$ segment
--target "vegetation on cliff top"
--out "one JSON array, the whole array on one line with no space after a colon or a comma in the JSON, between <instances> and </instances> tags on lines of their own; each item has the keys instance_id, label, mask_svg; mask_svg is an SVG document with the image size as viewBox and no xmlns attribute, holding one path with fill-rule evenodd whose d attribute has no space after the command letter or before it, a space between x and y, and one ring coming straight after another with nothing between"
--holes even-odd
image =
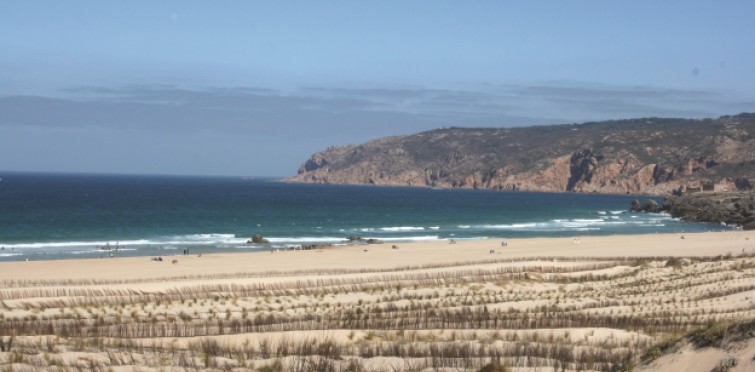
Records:
<instances>
[{"instance_id":1,"label":"vegetation on cliff top","mask_svg":"<svg viewBox=\"0 0 755 372\"><path fill-rule=\"evenodd\" d=\"M588 123L509 128L444 128L411 135L381 138L356 146L333 147L315 154L302 165L297 176L291 177L291 181L308 182L505 189L512 190L666 194L679 188L715 185L727 189L749 189L755 172L755 114L745 113L716 119L683 119L649 118Z\"/></svg>"}]
</instances>

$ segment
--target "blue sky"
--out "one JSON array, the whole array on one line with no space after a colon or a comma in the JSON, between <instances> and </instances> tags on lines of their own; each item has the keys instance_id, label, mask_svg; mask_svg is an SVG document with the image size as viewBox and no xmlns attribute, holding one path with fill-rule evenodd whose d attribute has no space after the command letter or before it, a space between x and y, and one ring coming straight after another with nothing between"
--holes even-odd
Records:
<instances>
[{"instance_id":1,"label":"blue sky","mask_svg":"<svg viewBox=\"0 0 755 372\"><path fill-rule=\"evenodd\" d=\"M755 39L752 27L755 1L297 1L30 1L0 1L0 170L172 174L284 176L293 174L310 155L331 145L356 144L382 136L414 133L443 126L523 126L651 116L696 118L755 111Z\"/></svg>"}]
</instances>

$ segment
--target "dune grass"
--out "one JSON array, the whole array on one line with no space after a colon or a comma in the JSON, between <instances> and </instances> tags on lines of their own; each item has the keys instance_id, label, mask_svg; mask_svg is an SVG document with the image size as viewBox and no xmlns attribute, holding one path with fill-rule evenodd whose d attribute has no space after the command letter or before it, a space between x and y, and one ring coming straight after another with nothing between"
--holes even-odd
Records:
<instances>
[{"instance_id":1,"label":"dune grass","mask_svg":"<svg viewBox=\"0 0 755 372\"><path fill-rule=\"evenodd\" d=\"M0 283L0 368L11 371L42 370L180 370L341 371L506 370L539 367L555 370L583 370L606 371L629 370L657 353L667 340L712 325L755 318L755 260L750 256L695 257L682 262L666 257L577 258L555 257L474 261L452 264L396 267L389 270L310 270L286 272L216 274L139 280L10 280ZM714 327L697 336L702 341L717 339ZM149 289L154 283L161 283L160 290Z\"/></svg>"}]
</instances>

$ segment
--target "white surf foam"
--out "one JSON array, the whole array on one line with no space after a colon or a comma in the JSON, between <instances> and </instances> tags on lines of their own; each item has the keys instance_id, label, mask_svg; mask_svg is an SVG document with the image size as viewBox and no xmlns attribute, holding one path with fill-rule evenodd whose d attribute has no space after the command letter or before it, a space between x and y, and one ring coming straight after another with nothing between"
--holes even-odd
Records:
<instances>
[{"instance_id":1,"label":"white surf foam","mask_svg":"<svg viewBox=\"0 0 755 372\"><path fill-rule=\"evenodd\" d=\"M235 234L212 233L207 234L192 234L182 236L186 239L191 240L216 240L231 239L235 238Z\"/></svg>"},{"instance_id":2,"label":"white surf foam","mask_svg":"<svg viewBox=\"0 0 755 372\"><path fill-rule=\"evenodd\" d=\"M413 241L424 241L439 240L439 238L436 234L431 236L426 236L404 237L378 237L374 238L377 239L381 240L385 242L390 242Z\"/></svg>"},{"instance_id":3,"label":"white surf foam","mask_svg":"<svg viewBox=\"0 0 755 372\"><path fill-rule=\"evenodd\" d=\"M20 256L23 254L19 253L0 253L0 257L7 257Z\"/></svg>"},{"instance_id":4,"label":"white surf foam","mask_svg":"<svg viewBox=\"0 0 755 372\"><path fill-rule=\"evenodd\" d=\"M424 227L404 226L398 226L396 227L384 227L380 228L381 231L392 232L399 232L418 231L424 231L425 229Z\"/></svg>"},{"instance_id":5,"label":"white surf foam","mask_svg":"<svg viewBox=\"0 0 755 372\"><path fill-rule=\"evenodd\" d=\"M533 228L538 227L539 223L516 223L512 224L508 224L488 225L483 225L477 226L481 229L522 229Z\"/></svg>"},{"instance_id":6,"label":"white surf foam","mask_svg":"<svg viewBox=\"0 0 755 372\"><path fill-rule=\"evenodd\" d=\"M341 237L265 237L272 243L333 243L342 242L346 240L345 238Z\"/></svg>"},{"instance_id":7,"label":"white surf foam","mask_svg":"<svg viewBox=\"0 0 755 372\"><path fill-rule=\"evenodd\" d=\"M244 243L249 239L245 238L236 238L234 234L214 233L196 234L180 235L160 238L146 239L99 241L72 241L50 242L40 242L9 244L2 244L7 249L67 249L91 247L95 250L107 250L99 248L107 247L111 250L128 250L130 246L195 245L222 244L239 244Z\"/></svg>"},{"instance_id":8,"label":"white surf foam","mask_svg":"<svg viewBox=\"0 0 755 372\"><path fill-rule=\"evenodd\" d=\"M116 249L116 241L65 241L63 242L39 242L29 243L7 244L2 244L8 249L23 249L46 248L63 248L86 247L94 247L96 248L109 245L111 249ZM145 245L151 242L148 240L130 240L126 241L119 241L117 247L120 249L127 245Z\"/></svg>"}]
</instances>

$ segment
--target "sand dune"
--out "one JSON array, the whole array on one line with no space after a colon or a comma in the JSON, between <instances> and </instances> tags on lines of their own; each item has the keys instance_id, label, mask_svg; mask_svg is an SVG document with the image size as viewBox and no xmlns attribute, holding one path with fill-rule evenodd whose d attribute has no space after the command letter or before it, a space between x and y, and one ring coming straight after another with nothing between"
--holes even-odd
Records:
<instances>
[{"instance_id":1,"label":"sand dune","mask_svg":"<svg viewBox=\"0 0 755 372\"><path fill-rule=\"evenodd\" d=\"M148 257L0 263L0 366L12 366L13 370L71 369L154 370L254 369L281 370L476 370L496 362L517 371L554 370L627 370L640 366L646 370L669 370L695 358L737 358L736 370L753 370L754 343L740 343L736 354L722 348L694 349L663 356L658 345L710 324L726 325L755 320L755 232L734 231L725 233L669 234L568 238L508 239L505 247L500 240L444 241L406 243L393 250L390 245L346 246L319 250L182 256L155 263ZM721 361L689 364L689 370L711 370Z\"/></svg>"}]
</instances>

